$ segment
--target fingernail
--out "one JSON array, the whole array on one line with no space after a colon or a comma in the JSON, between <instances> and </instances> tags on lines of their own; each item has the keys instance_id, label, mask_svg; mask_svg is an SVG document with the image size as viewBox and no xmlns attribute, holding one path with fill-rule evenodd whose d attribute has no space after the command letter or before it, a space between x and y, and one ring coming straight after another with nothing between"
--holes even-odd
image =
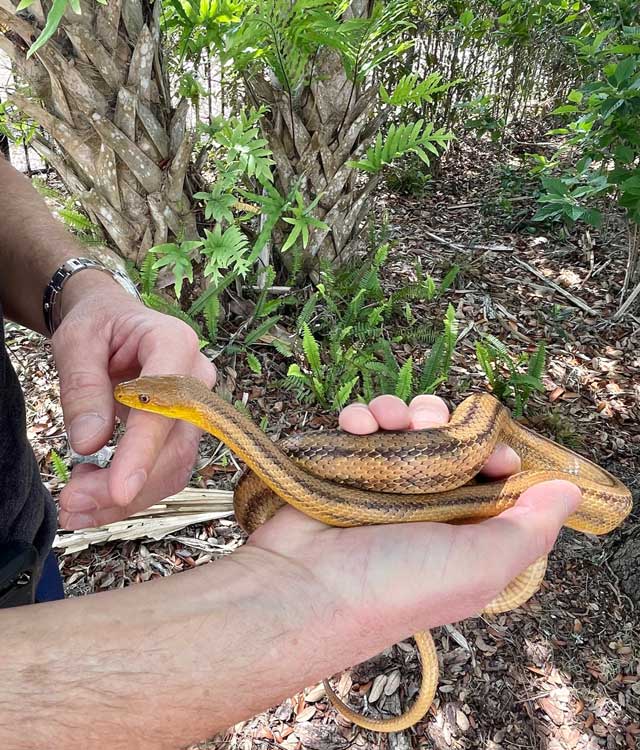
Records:
<instances>
[{"instance_id":1,"label":"fingernail","mask_svg":"<svg viewBox=\"0 0 640 750\"><path fill-rule=\"evenodd\" d=\"M69 437L71 442L78 444L87 442L94 438L99 432L103 430L107 421L98 413L87 413L74 418L69 428Z\"/></svg>"},{"instance_id":2,"label":"fingernail","mask_svg":"<svg viewBox=\"0 0 640 750\"><path fill-rule=\"evenodd\" d=\"M145 470L141 469L129 476L125 483L125 491L127 502L132 502L142 489L147 481L147 474Z\"/></svg>"},{"instance_id":3,"label":"fingernail","mask_svg":"<svg viewBox=\"0 0 640 750\"><path fill-rule=\"evenodd\" d=\"M73 493L64 502L64 509L70 512L84 512L97 509L98 506L96 502L92 497L85 495Z\"/></svg>"},{"instance_id":4,"label":"fingernail","mask_svg":"<svg viewBox=\"0 0 640 750\"><path fill-rule=\"evenodd\" d=\"M428 406L426 407L419 407L414 411L412 412L411 423L411 429L422 429L442 427L448 421L444 418L441 419L441 414Z\"/></svg>"}]
</instances>

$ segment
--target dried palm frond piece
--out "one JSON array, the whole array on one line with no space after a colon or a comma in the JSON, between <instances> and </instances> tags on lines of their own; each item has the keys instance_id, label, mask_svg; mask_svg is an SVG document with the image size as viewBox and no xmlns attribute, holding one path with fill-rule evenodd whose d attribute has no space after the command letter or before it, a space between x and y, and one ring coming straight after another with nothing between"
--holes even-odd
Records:
<instances>
[{"instance_id":1,"label":"dried palm frond piece","mask_svg":"<svg viewBox=\"0 0 640 750\"><path fill-rule=\"evenodd\" d=\"M93 528L82 529L70 532L60 530L55 539L53 546L64 554L71 554L95 545L111 541L149 538L157 540L181 530L193 524L199 524L233 515L233 493L229 491L209 489L186 488L182 491L149 508L121 521Z\"/></svg>"}]
</instances>

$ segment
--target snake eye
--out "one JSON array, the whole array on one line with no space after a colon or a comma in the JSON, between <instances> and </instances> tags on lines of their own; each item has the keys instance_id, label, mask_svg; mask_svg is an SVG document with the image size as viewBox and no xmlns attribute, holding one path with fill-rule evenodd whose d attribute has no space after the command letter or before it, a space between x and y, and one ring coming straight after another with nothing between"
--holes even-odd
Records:
<instances>
[{"instance_id":1,"label":"snake eye","mask_svg":"<svg viewBox=\"0 0 640 750\"><path fill-rule=\"evenodd\" d=\"M151 400L150 396L144 393L140 393L138 397L140 402L143 404L148 404Z\"/></svg>"}]
</instances>

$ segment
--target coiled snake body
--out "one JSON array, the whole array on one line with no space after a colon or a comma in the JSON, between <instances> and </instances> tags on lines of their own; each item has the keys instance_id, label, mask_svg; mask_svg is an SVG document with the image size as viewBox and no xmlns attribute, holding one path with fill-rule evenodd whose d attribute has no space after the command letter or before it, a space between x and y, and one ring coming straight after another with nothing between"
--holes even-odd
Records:
<instances>
[{"instance_id":1,"label":"coiled snake body","mask_svg":"<svg viewBox=\"0 0 640 750\"><path fill-rule=\"evenodd\" d=\"M421 521L458 522L491 517L512 506L523 491L537 483L552 479L567 479L580 486L583 502L565 524L571 529L604 535L620 524L631 510L631 493L621 482L593 463L513 422L507 409L489 394L473 394L459 405L446 426L425 430L356 436L338 431L303 433L276 445L252 422L194 378L179 376L142 377L116 386L115 399L128 406L191 422L226 443L250 468L235 490L234 505L238 522L249 534L268 519L285 502L314 518L336 527ZM428 630L414 635L422 659L423 677L420 692L412 707L403 715L389 719L371 719L356 713L341 701L324 681L331 703L356 724L377 731L399 731L416 723L428 711L437 687L438 663L433 640ZM483 611L490 613L506 611L521 605L538 590L546 569L546 558L541 558L516 579ZM485 463L498 441L508 444L521 456L522 471L503 481L468 485Z\"/></svg>"}]
</instances>

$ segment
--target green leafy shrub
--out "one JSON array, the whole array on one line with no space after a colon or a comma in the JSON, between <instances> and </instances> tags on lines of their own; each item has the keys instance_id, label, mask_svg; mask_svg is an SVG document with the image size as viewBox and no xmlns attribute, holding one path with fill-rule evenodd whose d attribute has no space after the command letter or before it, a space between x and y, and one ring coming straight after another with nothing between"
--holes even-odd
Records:
<instances>
[{"instance_id":1,"label":"green leafy shrub","mask_svg":"<svg viewBox=\"0 0 640 750\"><path fill-rule=\"evenodd\" d=\"M614 5L598 4L588 13L577 33L567 37L567 43L573 47L584 83L569 92L566 103L553 111L565 123L553 130L550 134L565 136L565 141L559 153L577 154L578 159L573 168L566 169L557 178L542 178L543 192L539 199L542 206L534 218L538 221L582 221L598 227L603 219L598 200L607 195L626 211L630 222L640 224L640 138L637 131L640 118L640 28L637 24L637 3L622 0Z\"/></svg>"},{"instance_id":2,"label":"green leafy shrub","mask_svg":"<svg viewBox=\"0 0 640 750\"><path fill-rule=\"evenodd\" d=\"M369 400L379 393L394 393L405 400L418 393L433 392L438 385L447 379L458 331L454 308L449 304L440 332L429 323L428 334L423 330L415 336L404 331L399 319L407 319L407 307L410 301L433 301L446 292L455 279L457 269L452 269L438 285L431 276L419 276L416 282L387 296L381 288L380 273L389 253L389 245L382 245L369 262L334 275L328 268L322 271L322 280L299 313L298 323L302 344L298 360L289 367L286 383L302 400L315 401L327 408L338 410L349 400L358 397ZM412 355L402 361L393 347L408 342L421 344L428 339L432 345L431 350L420 368Z\"/></svg>"},{"instance_id":3,"label":"green leafy shrub","mask_svg":"<svg viewBox=\"0 0 640 750\"><path fill-rule=\"evenodd\" d=\"M544 341L540 343L533 354L523 353L514 358L510 353L506 345L490 333L482 336L482 341L477 341L475 347L478 361L495 396L502 401L514 400L514 415L518 417L522 416L527 402L534 390L544 392L544 386L541 380L545 367L546 351ZM526 365L526 372L521 371Z\"/></svg>"}]
</instances>

